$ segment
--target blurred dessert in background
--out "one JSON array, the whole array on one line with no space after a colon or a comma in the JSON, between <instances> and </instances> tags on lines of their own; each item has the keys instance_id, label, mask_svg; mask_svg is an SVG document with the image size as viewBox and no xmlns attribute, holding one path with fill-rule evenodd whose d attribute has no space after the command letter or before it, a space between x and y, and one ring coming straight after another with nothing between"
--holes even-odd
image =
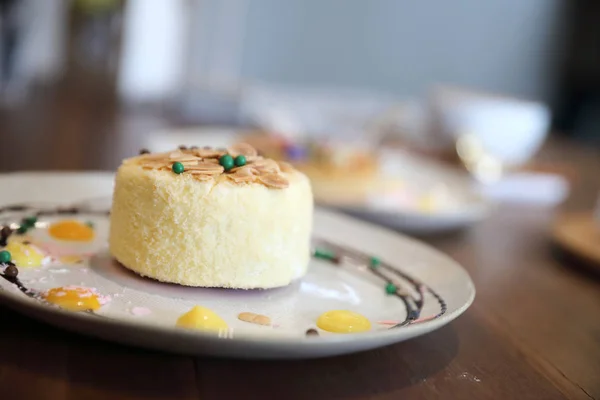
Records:
<instances>
[{"instance_id":1,"label":"blurred dessert in background","mask_svg":"<svg viewBox=\"0 0 600 400\"><path fill-rule=\"evenodd\" d=\"M281 134L267 131L255 131L241 137L240 141L248 143L255 147L261 155L277 160L286 161L308 176L311 181L315 198L318 202L326 204L345 205L364 203L374 193L381 193L390 192L398 189L400 182L397 177L391 178L382 173L381 163L377 151L362 143L328 138L312 139L292 139Z\"/></svg>"}]
</instances>

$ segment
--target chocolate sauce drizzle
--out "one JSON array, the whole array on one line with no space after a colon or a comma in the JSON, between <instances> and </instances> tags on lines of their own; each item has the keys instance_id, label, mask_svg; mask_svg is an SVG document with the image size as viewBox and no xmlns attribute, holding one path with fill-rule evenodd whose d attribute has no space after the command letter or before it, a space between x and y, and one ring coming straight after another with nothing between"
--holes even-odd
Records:
<instances>
[{"instance_id":1,"label":"chocolate sauce drizzle","mask_svg":"<svg viewBox=\"0 0 600 400\"><path fill-rule=\"evenodd\" d=\"M393 267L386 263L382 262L375 268L367 268L370 272L384 281L388 284L398 285L398 281L392 279L381 271L384 270L388 273L397 277L408 283L419 296L413 296L400 287L393 293L404 303L406 310L406 318L389 329L404 327L416 323L423 322L439 318L447 312L447 303L436 291L404 272ZM321 239L315 240L320 246L335 253L338 257L336 264L342 265L344 259L363 265L369 265L371 257L358 251L346 248ZM421 318L421 314L424 307L426 292L435 298L439 305L439 312L433 316L429 317Z\"/></svg>"},{"instance_id":2,"label":"chocolate sauce drizzle","mask_svg":"<svg viewBox=\"0 0 600 400\"><path fill-rule=\"evenodd\" d=\"M36 299L40 299L41 297L40 293L39 292L32 289L30 289L24 286L22 282L17 278L19 277L11 277L4 273L1 273L0 276L1 276L6 280L14 285L23 293L29 297Z\"/></svg>"},{"instance_id":3,"label":"chocolate sauce drizzle","mask_svg":"<svg viewBox=\"0 0 600 400\"><path fill-rule=\"evenodd\" d=\"M84 206L76 206L62 207L46 208L46 209L35 206L24 204L16 204L0 207L0 214L8 212L31 212L31 215L40 216L63 215L73 215L81 213L96 215L110 215L110 211L100 211L87 208Z\"/></svg>"}]
</instances>

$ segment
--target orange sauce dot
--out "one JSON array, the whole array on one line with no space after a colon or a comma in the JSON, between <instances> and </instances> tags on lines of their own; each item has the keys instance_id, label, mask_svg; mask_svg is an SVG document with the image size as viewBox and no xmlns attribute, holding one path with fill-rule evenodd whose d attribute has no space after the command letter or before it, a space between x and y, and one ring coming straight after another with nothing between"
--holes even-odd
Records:
<instances>
[{"instance_id":1,"label":"orange sauce dot","mask_svg":"<svg viewBox=\"0 0 600 400\"><path fill-rule=\"evenodd\" d=\"M91 241L94 237L94 230L90 227L76 220L67 220L58 222L52 224L48 229L49 235L57 239L69 241L77 241L82 242Z\"/></svg>"},{"instance_id":2,"label":"orange sauce dot","mask_svg":"<svg viewBox=\"0 0 600 400\"><path fill-rule=\"evenodd\" d=\"M71 311L98 310L101 306L98 295L96 294L90 289L82 287L59 287L48 290L44 296L45 300L49 302Z\"/></svg>"}]
</instances>

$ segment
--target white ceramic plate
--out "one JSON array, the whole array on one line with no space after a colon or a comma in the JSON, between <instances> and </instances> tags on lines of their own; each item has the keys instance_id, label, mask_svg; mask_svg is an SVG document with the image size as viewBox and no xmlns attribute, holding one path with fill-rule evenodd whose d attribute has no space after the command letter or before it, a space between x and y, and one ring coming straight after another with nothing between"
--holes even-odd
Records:
<instances>
[{"instance_id":1,"label":"white ceramic plate","mask_svg":"<svg viewBox=\"0 0 600 400\"><path fill-rule=\"evenodd\" d=\"M73 215L47 215L39 217L37 227L27 233L31 242L42 247L54 259L49 264L35 268L19 267L19 278L25 287L39 293L58 287L73 285L93 288L111 300L94 313L67 311L26 295L6 279L0 279L0 301L18 311L56 326L113 341L178 353L261 358L303 358L329 356L380 347L430 332L458 317L473 301L475 290L467 273L451 259L421 243L341 215L322 210L315 211L314 240L327 242L335 248L339 246L353 254L338 266L314 259L307 277L285 288L253 291L193 288L161 283L137 276L114 262L107 251L108 218L103 211L109 207L109 198L112 188L112 174L29 174L0 175L4 195L0 204L0 220L14 223L40 209L56 209L54 204L79 205L80 213ZM321 313L336 309L349 310L365 315L372 322L372 330L363 333L337 334L319 330L319 336L306 336L306 330L316 327L316 321ZM407 308L401 297L385 294L385 281L375 276L353 252L377 256L386 264L407 274L419 282L415 285L403 278L394 278L409 304L408 310L417 310L421 292L425 301L413 320L407 320ZM219 333L186 330L175 326L177 318L195 305L201 305L214 311L228 323L230 329ZM54 239L47 234L48 223L73 218L94 224L95 238L92 242L79 245ZM252 312L269 316L274 326L261 326L241 321L236 318L240 312ZM84 261L78 264L58 261L64 255L81 254ZM32 203L33 208L23 211L9 211L6 205ZM377 323L386 320L403 322L405 326L390 328L389 324Z\"/></svg>"}]
</instances>

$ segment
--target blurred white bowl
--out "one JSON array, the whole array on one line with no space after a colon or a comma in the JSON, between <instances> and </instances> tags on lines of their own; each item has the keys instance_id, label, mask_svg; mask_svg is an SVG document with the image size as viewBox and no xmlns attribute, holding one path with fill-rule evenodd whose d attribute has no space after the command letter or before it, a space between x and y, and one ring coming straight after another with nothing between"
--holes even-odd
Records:
<instances>
[{"instance_id":1,"label":"blurred white bowl","mask_svg":"<svg viewBox=\"0 0 600 400\"><path fill-rule=\"evenodd\" d=\"M453 145L461 137L467 135L476 139L486 154L495 158L506 166L518 166L528 161L539 149L547 135L550 121L550 113L547 107L541 103L454 88L441 87L434 90L430 98L429 109L433 129L442 141L446 141L448 145Z\"/></svg>"}]
</instances>

